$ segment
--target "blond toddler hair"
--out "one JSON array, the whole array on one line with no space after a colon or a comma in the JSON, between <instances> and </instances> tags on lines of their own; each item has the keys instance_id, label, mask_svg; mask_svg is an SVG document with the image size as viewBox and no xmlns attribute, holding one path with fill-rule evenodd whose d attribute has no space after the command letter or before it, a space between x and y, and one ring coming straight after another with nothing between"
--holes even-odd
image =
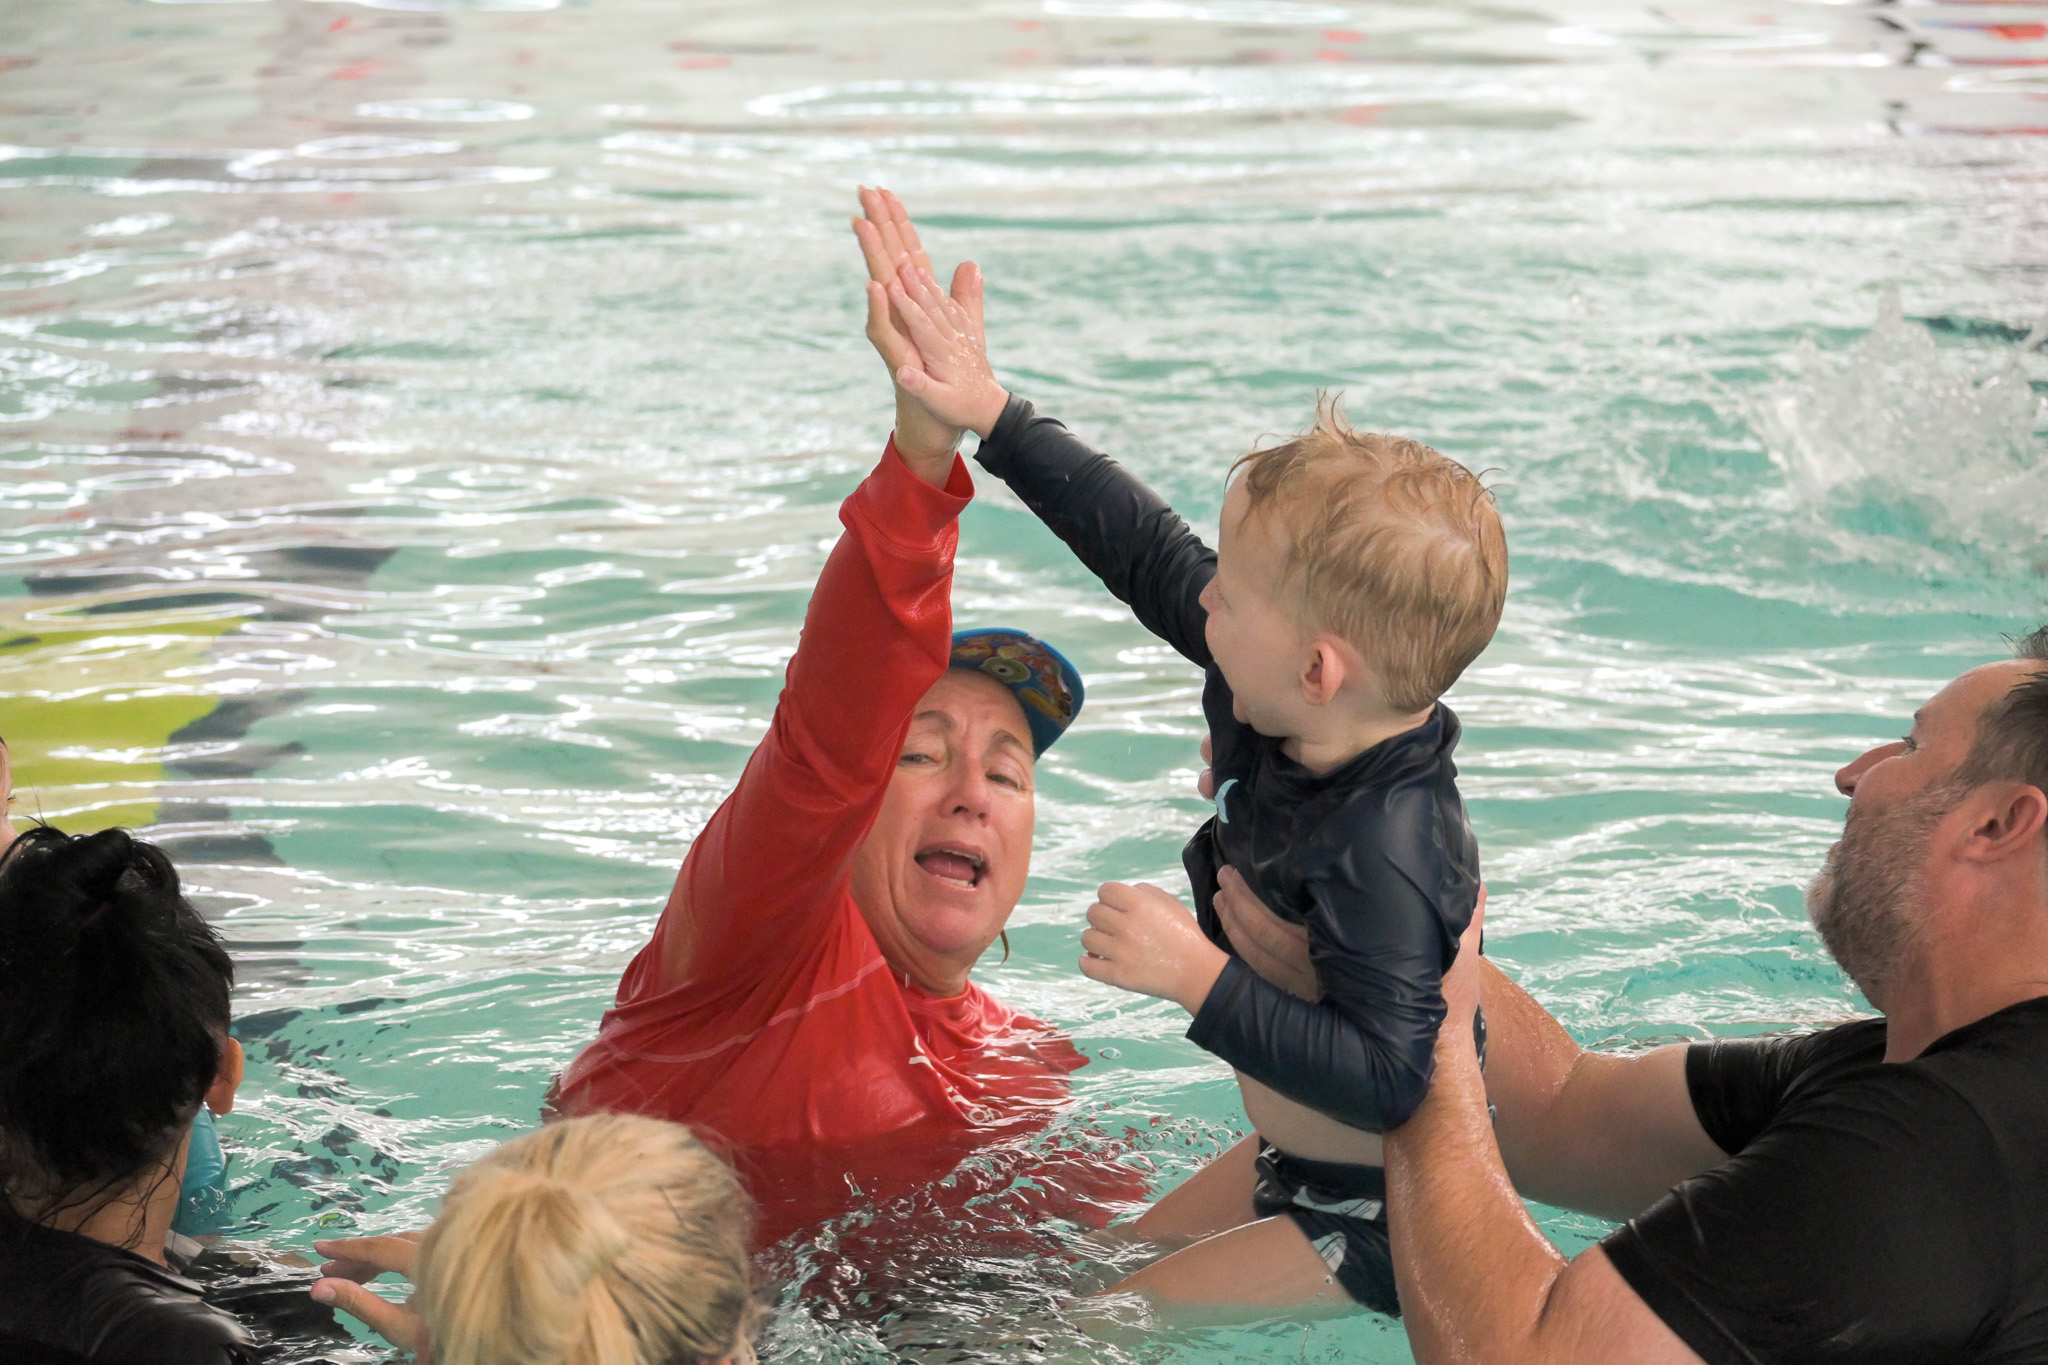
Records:
<instances>
[{"instance_id":1,"label":"blond toddler hair","mask_svg":"<svg viewBox=\"0 0 2048 1365\"><path fill-rule=\"evenodd\" d=\"M747 1250L752 1207L729 1167L682 1126L642 1117L603 1115L559 1121L504 1145L457 1176L417 1255L415 1303L427 1326L436 1365L680 1365L745 1357L756 1311Z\"/></svg>"},{"instance_id":2,"label":"blond toddler hair","mask_svg":"<svg viewBox=\"0 0 2048 1365\"><path fill-rule=\"evenodd\" d=\"M1493 494L1465 466L1410 438L1355 431L1334 399L1319 394L1317 421L1303 436L1241 458L1248 515L1277 515L1289 538L1280 586L1291 591L1305 626L1330 631L1356 649L1378 675L1391 710L1420 711L1432 705L1484 649L1499 624L1506 594L1508 563L1504 532Z\"/></svg>"}]
</instances>

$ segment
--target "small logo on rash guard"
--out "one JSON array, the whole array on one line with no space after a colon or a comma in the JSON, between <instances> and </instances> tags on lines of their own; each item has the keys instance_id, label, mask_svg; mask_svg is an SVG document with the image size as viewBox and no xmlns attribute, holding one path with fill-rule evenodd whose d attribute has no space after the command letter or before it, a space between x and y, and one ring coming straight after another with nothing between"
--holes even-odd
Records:
<instances>
[{"instance_id":1,"label":"small logo on rash guard","mask_svg":"<svg viewBox=\"0 0 2048 1365\"><path fill-rule=\"evenodd\" d=\"M1218 818L1221 823L1230 823L1226 807L1226 799L1232 787L1238 785L1238 779L1229 779L1216 791L1215 804Z\"/></svg>"}]
</instances>

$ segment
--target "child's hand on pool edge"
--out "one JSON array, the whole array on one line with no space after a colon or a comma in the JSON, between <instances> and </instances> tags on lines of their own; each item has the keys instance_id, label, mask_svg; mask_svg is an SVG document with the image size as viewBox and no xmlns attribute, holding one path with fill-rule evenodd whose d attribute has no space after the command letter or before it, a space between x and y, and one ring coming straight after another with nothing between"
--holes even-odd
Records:
<instances>
[{"instance_id":1,"label":"child's hand on pool edge","mask_svg":"<svg viewBox=\"0 0 2048 1365\"><path fill-rule=\"evenodd\" d=\"M1130 991L1175 1001L1192 1014L1198 1012L1229 958L1203 935L1190 912L1171 894L1152 884L1103 883L1087 915L1089 927L1081 936L1084 953L1079 965L1083 975Z\"/></svg>"}]
</instances>

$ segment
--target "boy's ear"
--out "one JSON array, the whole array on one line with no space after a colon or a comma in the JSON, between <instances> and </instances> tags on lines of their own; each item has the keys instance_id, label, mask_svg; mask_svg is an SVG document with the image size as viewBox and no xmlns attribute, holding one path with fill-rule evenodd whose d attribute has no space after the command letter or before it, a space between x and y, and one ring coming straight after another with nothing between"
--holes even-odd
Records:
<instances>
[{"instance_id":1,"label":"boy's ear","mask_svg":"<svg viewBox=\"0 0 2048 1365\"><path fill-rule=\"evenodd\" d=\"M1349 662L1334 640L1325 635L1316 637L1310 644L1310 651L1301 675L1302 698L1312 706L1324 706L1334 700L1352 674Z\"/></svg>"}]
</instances>

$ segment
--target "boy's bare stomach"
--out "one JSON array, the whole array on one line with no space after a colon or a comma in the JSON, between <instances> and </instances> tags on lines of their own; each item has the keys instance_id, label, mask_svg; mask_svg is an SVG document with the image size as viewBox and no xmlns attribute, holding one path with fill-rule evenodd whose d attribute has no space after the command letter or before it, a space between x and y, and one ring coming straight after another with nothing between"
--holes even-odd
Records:
<instances>
[{"instance_id":1,"label":"boy's bare stomach","mask_svg":"<svg viewBox=\"0 0 2048 1365\"><path fill-rule=\"evenodd\" d=\"M1261 1137L1288 1155L1308 1160L1345 1164L1384 1165L1381 1135L1348 1126L1284 1096L1241 1072L1236 1073L1248 1119Z\"/></svg>"}]
</instances>

